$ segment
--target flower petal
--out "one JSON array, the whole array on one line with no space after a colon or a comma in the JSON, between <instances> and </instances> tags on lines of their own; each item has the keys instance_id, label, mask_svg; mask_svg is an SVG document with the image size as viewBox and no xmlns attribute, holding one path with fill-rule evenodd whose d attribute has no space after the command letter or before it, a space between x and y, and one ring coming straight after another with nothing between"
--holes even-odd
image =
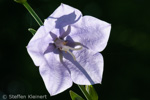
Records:
<instances>
[{"instance_id":1,"label":"flower petal","mask_svg":"<svg viewBox=\"0 0 150 100\"><path fill-rule=\"evenodd\" d=\"M80 19L82 15L80 11L77 9L72 7L65 4L61 4L49 17L45 20L44 25L46 29L47 32L50 32L51 31L56 34L59 33L60 35L64 33L67 29L67 26L76 22Z\"/></svg>"},{"instance_id":2,"label":"flower petal","mask_svg":"<svg viewBox=\"0 0 150 100\"><path fill-rule=\"evenodd\" d=\"M81 20L76 23L72 25L71 29L71 33L69 35L71 36L68 36L74 40L74 41L79 42L84 45L88 48L96 52L100 52L101 51L106 47L110 33L111 25L108 23L98 19L91 16L84 16Z\"/></svg>"},{"instance_id":3,"label":"flower petal","mask_svg":"<svg viewBox=\"0 0 150 100\"><path fill-rule=\"evenodd\" d=\"M45 59L43 58L43 54L47 48L48 48L49 44L52 40L49 34L46 34L45 30L43 26L41 26L37 31L35 35L34 35L30 41L27 46L27 50L33 61L36 66L40 66L44 61ZM51 49L55 48L53 46L52 45Z\"/></svg>"},{"instance_id":4,"label":"flower petal","mask_svg":"<svg viewBox=\"0 0 150 100\"><path fill-rule=\"evenodd\" d=\"M40 69L40 73L44 81L45 85L51 96L55 95L62 92L67 89L71 87L72 86L72 82L68 69L64 67L62 63L60 63L59 57L58 50L54 49L56 50L53 52L46 53L44 56L47 62L47 63L44 64L40 66L39 71Z\"/></svg>"},{"instance_id":5,"label":"flower petal","mask_svg":"<svg viewBox=\"0 0 150 100\"><path fill-rule=\"evenodd\" d=\"M67 53L64 54L64 61L69 69L70 69L71 77L74 83L82 85L89 85L94 84L101 83L102 79L103 69L103 58L101 54L99 53L94 53L93 51L83 48L85 49L83 49L79 51L73 51L73 53L75 56L77 61L74 61L72 57L72 56Z\"/></svg>"}]
</instances>

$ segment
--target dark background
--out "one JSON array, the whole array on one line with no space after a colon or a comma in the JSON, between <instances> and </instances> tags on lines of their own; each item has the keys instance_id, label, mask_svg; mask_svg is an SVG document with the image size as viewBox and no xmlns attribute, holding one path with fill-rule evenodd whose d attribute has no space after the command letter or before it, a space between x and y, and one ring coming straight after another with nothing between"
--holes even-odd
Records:
<instances>
[{"instance_id":1,"label":"dark background","mask_svg":"<svg viewBox=\"0 0 150 100\"><path fill-rule=\"evenodd\" d=\"M112 28L111 33L108 44L106 48L102 53L104 57L104 71L102 85L94 85L99 96L99 100L150 100L150 36L150 4L149 0L27 0L34 10L35 10L42 20L46 19L61 3L65 3L78 9L85 15L90 15L98 18L108 22L112 24ZM72 90L84 97L75 83L70 89L69 89L62 93L52 97L50 97L46 89L37 67L33 63L26 50L26 46L33 35L27 31L28 28L38 29L38 25L25 8L20 4L13 2L13 0L0 0L0 51L0 100L3 100L2 95L16 94L29 95L27 94L40 95L47 95L47 100L71 100L69 94L69 90Z\"/></svg>"}]
</instances>

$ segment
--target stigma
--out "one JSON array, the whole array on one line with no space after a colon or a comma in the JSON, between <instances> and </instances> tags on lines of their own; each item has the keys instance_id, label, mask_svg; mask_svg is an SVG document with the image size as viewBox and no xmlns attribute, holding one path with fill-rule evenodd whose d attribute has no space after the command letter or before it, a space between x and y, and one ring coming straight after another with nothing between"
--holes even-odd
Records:
<instances>
[{"instance_id":1,"label":"stigma","mask_svg":"<svg viewBox=\"0 0 150 100\"><path fill-rule=\"evenodd\" d=\"M65 51L65 52L70 54L76 62L76 59L73 53L72 52L72 51L77 50L81 50L82 48L81 44L79 48L75 48L68 46L67 45L68 42L63 40L59 38L55 38L57 39L54 41L54 43L57 49L62 50L60 51ZM79 45L79 44L78 43L78 45Z\"/></svg>"}]
</instances>

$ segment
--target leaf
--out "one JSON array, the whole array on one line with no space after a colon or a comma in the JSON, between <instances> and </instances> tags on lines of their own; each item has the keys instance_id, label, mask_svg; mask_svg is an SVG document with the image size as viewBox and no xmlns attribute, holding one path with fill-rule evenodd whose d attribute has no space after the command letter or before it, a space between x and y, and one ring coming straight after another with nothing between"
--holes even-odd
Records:
<instances>
[{"instance_id":1,"label":"leaf","mask_svg":"<svg viewBox=\"0 0 150 100\"><path fill-rule=\"evenodd\" d=\"M71 99L74 100L85 100L83 98L74 92L70 90L69 92L70 92Z\"/></svg>"},{"instance_id":2,"label":"leaf","mask_svg":"<svg viewBox=\"0 0 150 100\"><path fill-rule=\"evenodd\" d=\"M85 88L87 92L88 92L92 99L93 100L98 100L98 96L97 93L92 85L86 85Z\"/></svg>"},{"instance_id":3,"label":"leaf","mask_svg":"<svg viewBox=\"0 0 150 100\"><path fill-rule=\"evenodd\" d=\"M27 30L32 33L33 36L36 32L37 31L31 28L30 28Z\"/></svg>"}]
</instances>

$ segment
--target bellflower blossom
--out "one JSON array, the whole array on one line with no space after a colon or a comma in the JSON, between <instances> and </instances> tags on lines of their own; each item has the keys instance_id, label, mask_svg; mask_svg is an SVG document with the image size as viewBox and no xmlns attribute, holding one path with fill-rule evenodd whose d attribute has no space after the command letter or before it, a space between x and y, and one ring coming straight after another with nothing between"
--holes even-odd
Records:
<instances>
[{"instance_id":1,"label":"bellflower blossom","mask_svg":"<svg viewBox=\"0 0 150 100\"><path fill-rule=\"evenodd\" d=\"M33 61L36 66L40 66L39 69L41 75L46 87L50 94L51 95L55 95L64 91L72 86L73 82L80 85L91 85L101 83L102 79L103 69L103 58L101 54L98 52L100 52L106 47L109 36L110 35L111 25L108 23L91 16L82 16L82 13L77 9L72 7L65 4L61 4L49 17L45 20L44 25L39 28L36 33L30 41L27 47L27 50Z\"/></svg>"}]
</instances>

